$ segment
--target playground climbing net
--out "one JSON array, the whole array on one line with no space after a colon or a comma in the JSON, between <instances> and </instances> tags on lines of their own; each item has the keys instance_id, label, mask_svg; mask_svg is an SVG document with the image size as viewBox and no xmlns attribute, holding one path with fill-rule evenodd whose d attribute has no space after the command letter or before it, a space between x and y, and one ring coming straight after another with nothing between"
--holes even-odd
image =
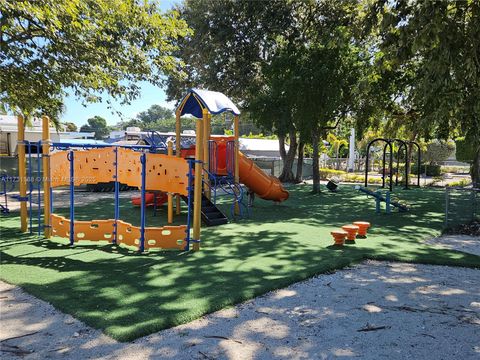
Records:
<instances>
[{"instance_id":1,"label":"playground climbing net","mask_svg":"<svg viewBox=\"0 0 480 360\"><path fill-rule=\"evenodd\" d=\"M445 228L450 228L476 220L480 220L480 189L447 187L445 190L445 217L444 224Z\"/></svg>"}]
</instances>

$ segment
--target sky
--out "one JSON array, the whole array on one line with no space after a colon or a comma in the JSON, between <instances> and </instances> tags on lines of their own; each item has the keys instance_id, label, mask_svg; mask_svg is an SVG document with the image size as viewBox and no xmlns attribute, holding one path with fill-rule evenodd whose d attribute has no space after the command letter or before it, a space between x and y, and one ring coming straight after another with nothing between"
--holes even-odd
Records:
<instances>
[{"instance_id":1,"label":"sky","mask_svg":"<svg viewBox=\"0 0 480 360\"><path fill-rule=\"evenodd\" d=\"M139 84L141 87L141 95L129 105L122 105L118 102L112 102L113 109L122 113L122 118L108 108L106 101L100 103L88 104L85 108L82 104L82 100L78 100L73 96L65 97L65 106L66 110L61 117L61 122L72 122L79 126L87 123L87 119L96 115L103 117L107 120L108 125L113 125L122 120L126 120L136 116L140 112L146 110L152 105L157 104L173 109L175 105L174 101L167 104L165 91L162 88L154 86L146 81ZM179 0L159 0L161 9L168 10L181 1ZM106 96L103 100L107 100Z\"/></svg>"}]
</instances>

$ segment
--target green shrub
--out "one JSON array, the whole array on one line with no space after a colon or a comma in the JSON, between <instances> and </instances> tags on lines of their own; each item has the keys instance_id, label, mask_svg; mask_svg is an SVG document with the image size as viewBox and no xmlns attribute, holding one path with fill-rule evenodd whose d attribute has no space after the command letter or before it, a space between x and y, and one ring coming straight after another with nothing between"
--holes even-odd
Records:
<instances>
[{"instance_id":1,"label":"green shrub","mask_svg":"<svg viewBox=\"0 0 480 360\"><path fill-rule=\"evenodd\" d=\"M346 172L341 170L337 170L325 168L321 168L320 170L319 168L320 175L320 179L323 180L329 179L333 177L335 177L342 181L343 181L344 177L346 174Z\"/></svg>"},{"instance_id":2,"label":"green shrub","mask_svg":"<svg viewBox=\"0 0 480 360\"><path fill-rule=\"evenodd\" d=\"M422 164L420 170L421 170L421 174L425 174L425 172L427 176L440 176L441 174L441 167L440 165ZM416 175L418 175L418 171L417 164L412 164L411 167L411 174Z\"/></svg>"},{"instance_id":3,"label":"green shrub","mask_svg":"<svg viewBox=\"0 0 480 360\"><path fill-rule=\"evenodd\" d=\"M469 163L472 162L475 156L476 147L476 143L473 139L469 138L460 138L455 141L456 145L456 159L459 161L465 162Z\"/></svg>"},{"instance_id":4,"label":"green shrub","mask_svg":"<svg viewBox=\"0 0 480 360\"><path fill-rule=\"evenodd\" d=\"M364 176L355 174L347 174L346 176L345 174L343 181L348 182L360 183L364 182Z\"/></svg>"},{"instance_id":5,"label":"green shrub","mask_svg":"<svg viewBox=\"0 0 480 360\"><path fill-rule=\"evenodd\" d=\"M452 187L463 187L471 185L471 181L466 179L461 179L458 181L448 183L447 186Z\"/></svg>"},{"instance_id":6,"label":"green shrub","mask_svg":"<svg viewBox=\"0 0 480 360\"><path fill-rule=\"evenodd\" d=\"M442 166L441 168L441 172L444 173L457 173L464 174L469 173L469 167L465 166Z\"/></svg>"}]
</instances>

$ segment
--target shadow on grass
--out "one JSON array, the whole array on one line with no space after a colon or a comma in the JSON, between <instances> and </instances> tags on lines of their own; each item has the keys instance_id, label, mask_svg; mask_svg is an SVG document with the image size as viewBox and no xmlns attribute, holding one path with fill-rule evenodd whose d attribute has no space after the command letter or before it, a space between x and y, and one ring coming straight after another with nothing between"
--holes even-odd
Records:
<instances>
[{"instance_id":1,"label":"shadow on grass","mask_svg":"<svg viewBox=\"0 0 480 360\"><path fill-rule=\"evenodd\" d=\"M405 191L405 196L416 200L411 213L386 215L374 213L374 202L352 190L312 197L305 186L291 189L291 198L284 204L276 205L263 201L256 201L253 215L251 219L214 228L205 228L202 233L203 243L202 251L196 253L156 252L141 255L132 250L104 243L83 242L71 249L66 239L46 240L24 235L17 230L18 218L13 216L3 224L1 242L2 279L21 286L34 295L51 303L56 307L119 340L126 341L195 319L200 316L318 274L332 271L369 259L390 260L473 267L480 267L480 257L453 251L432 248L421 243L423 238L437 234L441 226L441 210L434 204L442 195L437 192ZM333 228L355 220L367 220L374 224L368 238L341 249L332 249L329 231ZM102 201L76 210L77 219L90 219L92 214L99 214L94 218L109 218L112 202ZM140 212L124 203L121 212L124 220L134 223ZM148 223L157 226L163 214L154 217L149 209Z\"/></svg>"}]
</instances>

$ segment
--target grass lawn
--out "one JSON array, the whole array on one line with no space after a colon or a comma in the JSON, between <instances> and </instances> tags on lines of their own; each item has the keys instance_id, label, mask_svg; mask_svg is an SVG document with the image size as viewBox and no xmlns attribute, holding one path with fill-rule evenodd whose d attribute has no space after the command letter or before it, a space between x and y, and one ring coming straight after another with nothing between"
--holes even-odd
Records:
<instances>
[{"instance_id":1,"label":"grass lawn","mask_svg":"<svg viewBox=\"0 0 480 360\"><path fill-rule=\"evenodd\" d=\"M290 200L278 205L257 199L251 219L214 228L202 228L202 250L196 253L156 252L140 255L130 250L109 245L84 242L70 248L66 239L45 240L19 233L19 218L17 214L1 218L1 279L20 286L30 293L49 302L62 311L69 314L121 341L127 341L195 319L205 314L324 272L335 270L368 259L378 259L473 267L480 267L480 257L424 245L421 240L440 234L443 218L444 192L431 189L419 189L394 192L412 206L410 213L376 214L374 200L348 186L342 186L339 193L310 194L310 185L290 187ZM331 248L332 241L329 232L334 228L356 220L370 221L373 225L368 238L357 240L357 245L349 245L340 250ZM77 219L97 219L113 217L113 197L111 201L101 201L76 209ZM140 211L124 201L121 208L121 218L138 225ZM148 210L148 224L158 226L166 221L166 208L162 208L156 218L152 216L152 209ZM69 214L64 208L55 212Z\"/></svg>"}]
</instances>

